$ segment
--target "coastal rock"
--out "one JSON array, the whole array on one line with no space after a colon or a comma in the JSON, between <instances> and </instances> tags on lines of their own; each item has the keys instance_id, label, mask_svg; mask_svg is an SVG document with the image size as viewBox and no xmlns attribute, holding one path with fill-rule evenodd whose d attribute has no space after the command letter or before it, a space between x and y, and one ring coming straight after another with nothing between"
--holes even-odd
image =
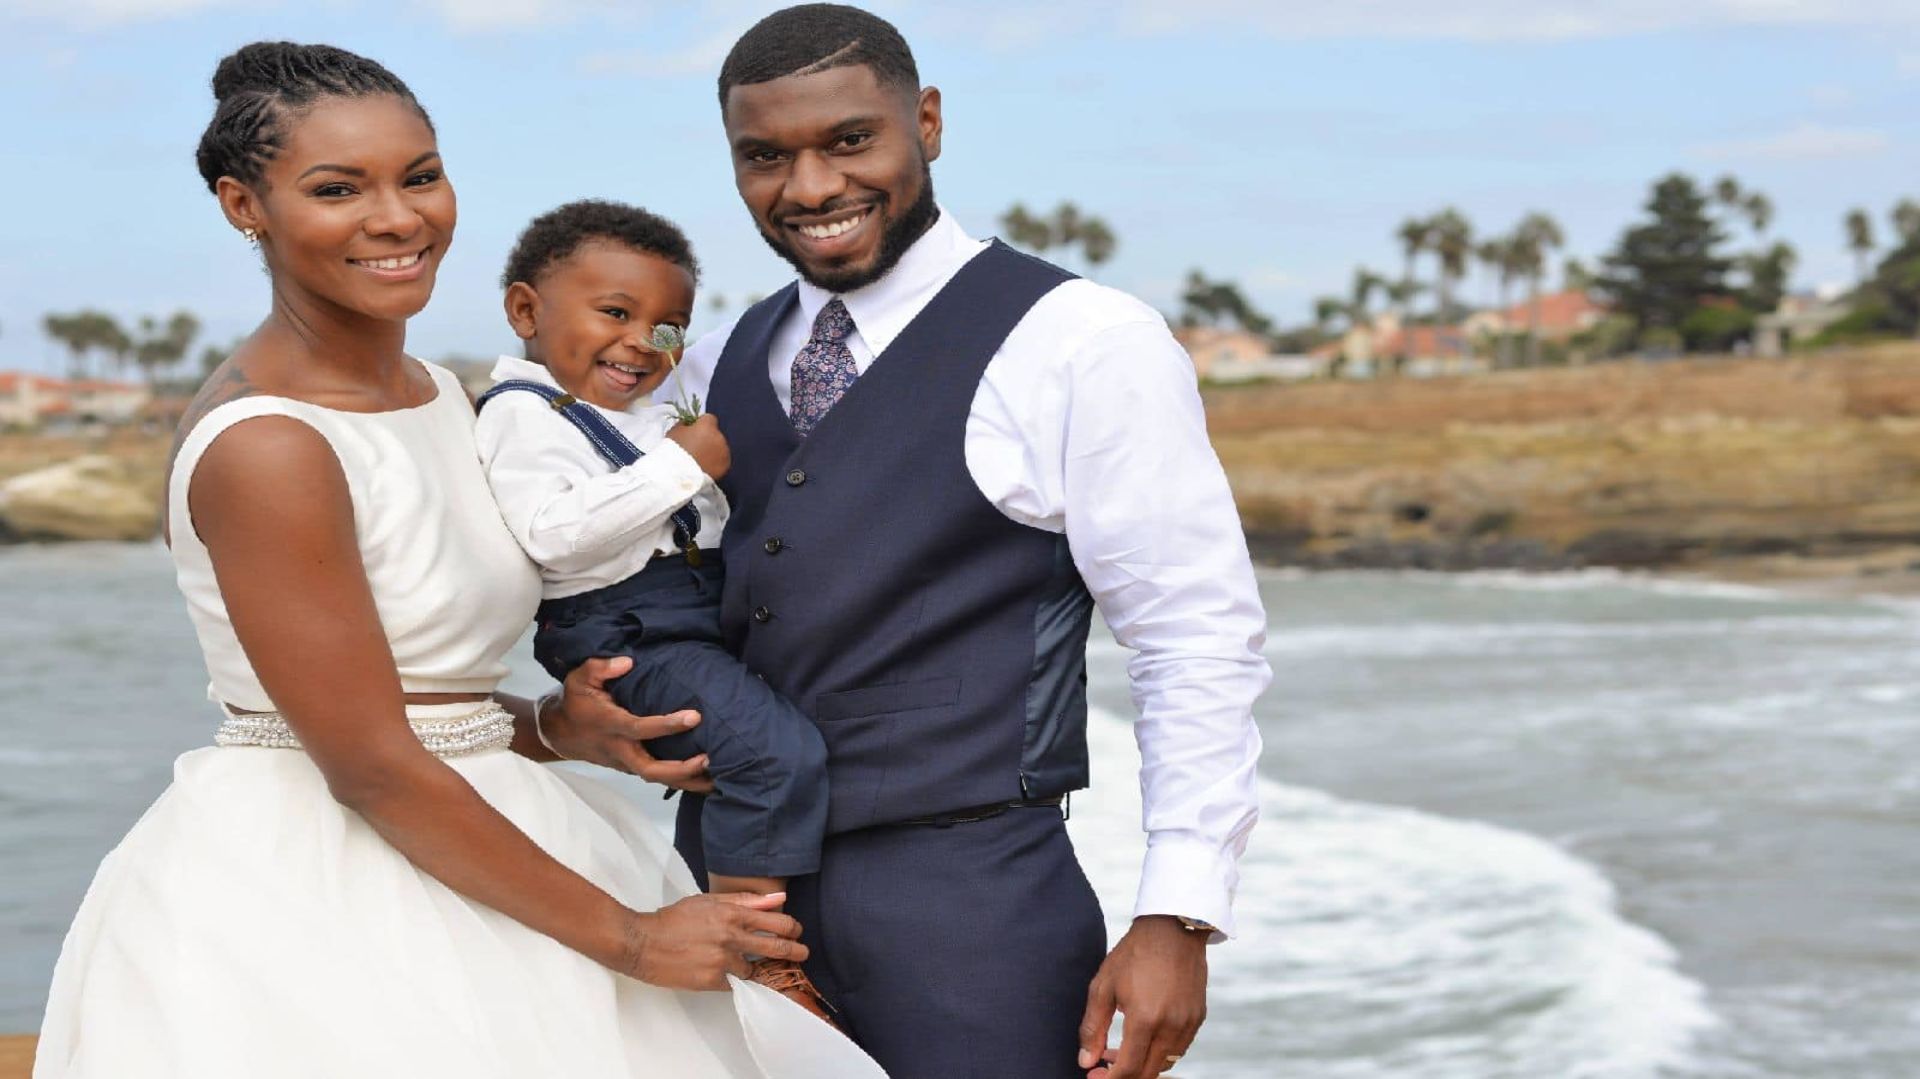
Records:
<instances>
[{"instance_id":1,"label":"coastal rock","mask_svg":"<svg viewBox=\"0 0 1920 1079\"><path fill-rule=\"evenodd\" d=\"M153 537L159 529L160 509L157 498L129 464L106 455L86 455L0 482L0 537L18 541L63 540L146 540Z\"/></svg>"},{"instance_id":2,"label":"coastal rock","mask_svg":"<svg viewBox=\"0 0 1920 1079\"><path fill-rule=\"evenodd\" d=\"M1654 365L1621 363L1451 379L1332 382L1216 389L1207 393L1209 425L1256 554L1265 561L1317 568L1549 569L1596 565L1662 569L1731 559L1850 557L1920 542L1920 351L1904 348L1794 360L1704 360Z\"/></svg>"}]
</instances>

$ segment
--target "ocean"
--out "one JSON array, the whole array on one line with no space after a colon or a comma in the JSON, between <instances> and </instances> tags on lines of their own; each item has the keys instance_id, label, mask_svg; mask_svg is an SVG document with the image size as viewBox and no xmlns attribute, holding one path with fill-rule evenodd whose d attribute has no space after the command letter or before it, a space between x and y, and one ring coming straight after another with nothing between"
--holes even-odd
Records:
<instances>
[{"instance_id":1,"label":"ocean","mask_svg":"<svg viewBox=\"0 0 1920 1079\"><path fill-rule=\"evenodd\" d=\"M1275 685L1256 710L1265 741L1262 820L1241 870L1239 938L1212 950L1211 1019L1177 1074L1185 1079L1582 1079L1802 1077L1913 1079L1920 1063L1920 605L1881 599L1815 599L1762 589L1598 572L1542 576L1262 573ZM0 1032L35 1028L60 938L96 863L168 781L172 756L208 742L214 720L191 631L159 546L75 545L0 550ZM1124 924L1143 847L1123 649L1099 633L1090 649L1096 786L1073 799L1070 825L1116 933ZM542 682L529 659L510 685L526 691Z\"/></svg>"}]
</instances>

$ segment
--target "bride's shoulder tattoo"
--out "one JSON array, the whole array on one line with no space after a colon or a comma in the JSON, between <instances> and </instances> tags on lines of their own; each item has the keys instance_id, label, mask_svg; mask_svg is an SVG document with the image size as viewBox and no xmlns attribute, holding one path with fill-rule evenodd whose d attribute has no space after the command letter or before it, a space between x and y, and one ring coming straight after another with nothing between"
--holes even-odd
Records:
<instances>
[{"instance_id":1,"label":"bride's shoulder tattoo","mask_svg":"<svg viewBox=\"0 0 1920 1079\"><path fill-rule=\"evenodd\" d=\"M255 395L259 392L240 365L228 359L207 379L188 406L177 426L169 456L170 465L187 436L207 414L220 405Z\"/></svg>"}]
</instances>

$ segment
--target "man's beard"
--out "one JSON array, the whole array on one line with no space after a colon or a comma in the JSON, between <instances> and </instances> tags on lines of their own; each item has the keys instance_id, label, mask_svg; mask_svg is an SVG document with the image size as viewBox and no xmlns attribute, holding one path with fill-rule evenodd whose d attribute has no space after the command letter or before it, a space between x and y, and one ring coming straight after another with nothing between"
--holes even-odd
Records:
<instances>
[{"instance_id":1,"label":"man's beard","mask_svg":"<svg viewBox=\"0 0 1920 1079\"><path fill-rule=\"evenodd\" d=\"M935 201L929 163L922 159L922 184L920 194L903 215L886 223L876 258L871 266L863 268L828 269L816 272L809 269L784 241L763 230L758 230L773 251L793 266L803 280L827 292L836 293L851 292L877 281L891 271L903 255L936 220L939 212ZM884 199L874 205L871 212L884 214L890 203Z\"/></svg>"}]
</instances>

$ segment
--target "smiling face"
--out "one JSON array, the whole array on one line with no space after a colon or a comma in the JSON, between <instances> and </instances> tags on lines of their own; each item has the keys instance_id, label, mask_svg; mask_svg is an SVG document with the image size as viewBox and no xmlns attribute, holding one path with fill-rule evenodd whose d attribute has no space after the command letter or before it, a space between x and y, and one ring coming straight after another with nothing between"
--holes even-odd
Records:
<instances>
[{"instance_id":1,"label":"smiling face","mask_svg":"<svg viewBox=\"0 0 1920 1079\"><path fill-rule=\"evenodd\" d=\"M535 284L516 282L508 288L505 304L510 324L526 344L528 360L545 365L561 387L579 399L610 409L623 410L659 386L671 369L668 354L654 350L648 340L655 324L674 325L684 332L690 321L696 288L691 273L671 260L612 241L592 241L542 270Z\"/></svg>"},{"instance_id":2,"label":"smiling face","mask_svg":"<svg viewBox=\"0 0 1920 1079\"><path fill-rule=\"evenodd\" d=\"M285 145L265 169L261 184L252 187L226 176L216 186L224 210L235 227L255 229L278 293L305 312L343 313L381 320L402 320L420 311L430 298L440 262L452 240L457 214L455 195L444 173L432 128L411 103L391 95L323 99L289 118Z\"/></svg>"},{"instance_id":3,"label":"smiling face","mask_svg":"<svg viewBox=\"0 0 1920 1079\"><path fill-rule=\"evenodd\" d=\"M938 89L914 92L880 83L867 65L850 65L753 84L735 85L729 92L723 116L732 151L737 188L766 241L808 281L832 292L849 292L881 278L936 217L929 166L939 155L942 126Z\"/></svg>"}]
</instances>

